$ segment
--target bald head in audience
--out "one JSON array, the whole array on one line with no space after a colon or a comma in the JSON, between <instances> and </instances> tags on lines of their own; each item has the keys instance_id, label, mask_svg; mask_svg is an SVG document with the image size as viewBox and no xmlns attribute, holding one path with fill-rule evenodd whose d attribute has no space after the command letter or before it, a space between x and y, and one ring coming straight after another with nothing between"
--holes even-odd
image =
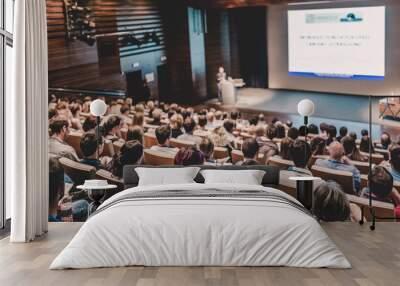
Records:
<instances>
[{"instance_id":1,"label":"bald head in audience","mask_svg":"<svg viewBox=\"0 0 400 286\"><path fill-rule=\"evenodd\" d=\"M330 144L328 148L328 152L331 159L335 160L340 161L344 155L344 149L342 144L336 141Z\"/></svg>"}]
</instances>

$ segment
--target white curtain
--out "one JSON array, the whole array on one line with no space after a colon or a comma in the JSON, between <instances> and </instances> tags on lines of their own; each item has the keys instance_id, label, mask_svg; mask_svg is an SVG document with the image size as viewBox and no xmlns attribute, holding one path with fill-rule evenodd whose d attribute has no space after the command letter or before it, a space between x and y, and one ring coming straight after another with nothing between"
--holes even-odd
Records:
<instances>
[{"instance_id":1,"label":"white curtain","mask_svg":"<svg viewBox=\"0 0 400 286\"><path fill-rule=\"evenodd\" d=\"M14 55L13 86L13 95L6 97L6 187L11 189L11 233L10 242L28 242L47 231L48 223L48 130L47 123L48 81L46 7L45 0L16 0L15 4L14 33L14 46L13 51Z\"/></svg>"}]
</instances>

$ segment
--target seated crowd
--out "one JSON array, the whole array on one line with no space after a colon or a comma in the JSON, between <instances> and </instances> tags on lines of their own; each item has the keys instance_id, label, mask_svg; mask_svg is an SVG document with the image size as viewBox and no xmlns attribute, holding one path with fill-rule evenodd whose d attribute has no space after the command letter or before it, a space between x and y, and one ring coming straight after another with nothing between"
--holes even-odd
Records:
<instances>
[{"instance_id":1,"label":"seated crowd","mask_svg":"<svg viewBox=\"0 0 400 286\"><path fill-rule=\"evenodd\" d=\"M360 140L357 140L357 134L344 127L340 128L338 134L336 126L322 123L318 126L314 125L294 127L291 121L282 122L277 119L267 122L262 114L245 120L238 111L224 112L212 108L197 110L182 107L175 103L170 104L151 101L134 105L130 98L113 100L109 103L107 112L97 128L96 119L89 113L91 98L87 97L83 100L51 97L49 105L49 152L51 157L62 157L109 172L116 179L121 179L124 165L145 164L144 153L148 150L170 157L176 165L199 165L206 164L219 165L226 164L249 165L270 164L276 157L290 163L281 174L282 182L290 176L311 176L313 166L350 173L353 177L354 186L353 190L343 190L341 186L329 182L317 185L314 191L320 193L316 198L324 202L324 196L338 198L345 193L353 193L358 196L369 197L369 189L362 185L362 176L356 162L368 162L370 149L373 154L384 154L381 162L375 166L369 179L373 199L400 205L400 195L394 187L395 182L400 183L400 139L393 140L388 133L383 132L379 142L372 141L367 130L362 130ZM74 134L80 137L79 148L70 146L68 137ZM214 158L216 147L226 150L226 158ZM146 146L146 136L155 137L154 145ZM240 160L234 159L233 152L239 152ZM352 209L344 195L344 205ZM115 145L119 146L117 151L108 151ZM326 215L321 208L321 218ZM330 196L339 191L343 194ZM355 217L349 213L346 218ZM171 144L179 141L181 145ZM101 134L100 139L95 135Z\"/></svg>"}]
</instances>

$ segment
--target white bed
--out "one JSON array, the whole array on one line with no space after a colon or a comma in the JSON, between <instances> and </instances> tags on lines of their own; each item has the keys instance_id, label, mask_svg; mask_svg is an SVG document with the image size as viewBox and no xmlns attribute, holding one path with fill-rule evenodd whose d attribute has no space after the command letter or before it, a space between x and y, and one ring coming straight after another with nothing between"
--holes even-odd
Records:
<instances>
[{"instance_id":1,"label":"white bed","mask_svg":"<svg viewBox=\"0 0 400 286\"><path fill-rule=\"evenodd\" d=\"M350 268L350 263L327 235L316 220L300 207L295 199L278 190L261 186L230 184L186 184L136 187L124 191L110 198L99 207L98 212L87 221L68 245L51 264L50 269L112 267L133 265L156 266L276 266ZM154 194L165 192L179 190L183 195L154 197ZM260 197L252 196L252 191L262 191ZM203 195L199 197L190 195L193 191ZM227 192L226 196L214 195L219 192ZM236 192L241 195L228 195ZM146 197L150 192L152 196Z\"/></svg>"}]
</instances>

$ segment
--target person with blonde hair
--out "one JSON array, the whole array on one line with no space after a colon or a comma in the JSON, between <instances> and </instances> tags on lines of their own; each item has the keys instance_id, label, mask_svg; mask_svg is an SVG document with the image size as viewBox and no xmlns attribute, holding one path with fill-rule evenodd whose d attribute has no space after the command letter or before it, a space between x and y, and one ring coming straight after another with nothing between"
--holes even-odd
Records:
<instances>
[{"instance_id":1,"label":"person with blonde hair","mask_svg":"<svg viewBox=\"0 0 400 286\"><path fill-rule=\"evenodd\" d=\"M176 138L184 133L182 131L183 121L183 116L179 114L176 113L171 116L170 120L171 136L172 138Z\"/></svg>"}]
</instances>

